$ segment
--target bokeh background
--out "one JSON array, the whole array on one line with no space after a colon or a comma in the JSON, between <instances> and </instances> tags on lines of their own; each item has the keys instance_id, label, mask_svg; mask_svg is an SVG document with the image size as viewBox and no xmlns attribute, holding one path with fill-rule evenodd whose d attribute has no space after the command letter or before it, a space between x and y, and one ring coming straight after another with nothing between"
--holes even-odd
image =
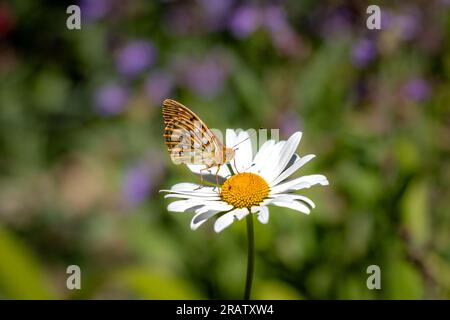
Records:
<instances>
[{"instance_id":1,"label":"bokeh background","mask_svg":"<svg viewBox=\"0 0 450 320\"><path fill-rule=\"evenodd\" d=\"M66 29L66 8L72 1L9 1L0 1L0 299L117 299L242 298L246 264L245 222L236 223L220 234L215 234L209 222L194 232L188 227L192 215L167 213L168 202L158 191L181 181L199 181L185 167L172 165L162 139L161 101L170 96L193 108L212 128L279 128L283 139L298 130L305 132L298 153L314 153L318 157L301 170L301 174L321 173L327 175L331 185L301 191L318 205L309 217L284 208L272 208L269 225L256 224L256 269L253 297L257 299L450 299L450 169L449 165L450 107L450 0L382 2L382 30L366 30L366 7L374 1L239 1L227 0L155 1L81 0L82 30ZM82 273L82 291L66 289L67 265L80 265ZM373 264L381 266L381 290L368 290L366 268Z\"/></svg>"}]
</instances>

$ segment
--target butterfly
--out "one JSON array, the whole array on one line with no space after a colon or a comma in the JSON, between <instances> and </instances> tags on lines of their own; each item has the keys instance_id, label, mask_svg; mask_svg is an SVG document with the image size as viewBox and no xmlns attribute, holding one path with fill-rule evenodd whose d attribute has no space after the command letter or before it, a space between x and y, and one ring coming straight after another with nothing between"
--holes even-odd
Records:
<instances>
[{"instance_id":1,"label":"butterfly","mask_svg":"<svg viewBox=\"0 0 450 320\"><path fill-rule=\"evenodd\" d=\"M164 134L165 143L167 147L173 162L177 164L188 164L203 165L207 166L199 171L201 172L217 166L216 177L216 181L218 186L218 173L221 166L234 159L235 155L235 149L226 147L199 117L187 107L176 101L167 98L163 103L162 111L165 125ZM203 177L201 173L201 182L203 182Z\"/></svg>"}]
</instances>

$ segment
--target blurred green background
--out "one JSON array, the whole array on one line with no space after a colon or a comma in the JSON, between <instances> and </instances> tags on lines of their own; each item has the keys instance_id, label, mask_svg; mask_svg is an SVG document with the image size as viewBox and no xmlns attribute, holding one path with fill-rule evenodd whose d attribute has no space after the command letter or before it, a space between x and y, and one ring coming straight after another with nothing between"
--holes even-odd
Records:
<instances>
[{"instance_id":1,"label":"blurred green background","mask_svg":"<svg viewBox=\"0 0 450 320\"><path fill-rule=\"evenodd\" d=\"M185 181L199 181L183 166L174 166L170 160L162 139L161 100L172 97L189 106L213 128L279 128L283 140L298 129L304 133L298 153L316 153L317 158L301 170L300 174L320 173L327 176L331 186L301 191L318 204L310 217L272 206L269 225L256 224L256 268L253 299L450 299L450 172L449 165L450 107L450 0L382 2L382 30L366 29L366 7L373 1L237 1L229 0L163 1L84 0L80 2L82 30L67 30L66 25L68 1L0 1L0 299L117 299L242 298L246 264L245 222L236 223L220 234L215 234L210 221L193 233L188 226L192 215L167 213L168 201L157 191ZM75 264L82 268L82 290L66 289L66 267ZM381 267L381 290L367 290L367 268L372 263Z\"/></svg>"}]
</instances>

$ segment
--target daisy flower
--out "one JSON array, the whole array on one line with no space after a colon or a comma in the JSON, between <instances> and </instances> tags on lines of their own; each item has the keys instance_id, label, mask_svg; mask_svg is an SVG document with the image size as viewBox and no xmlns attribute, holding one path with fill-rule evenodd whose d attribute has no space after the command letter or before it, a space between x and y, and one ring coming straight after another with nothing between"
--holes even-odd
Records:
<instances>
[{"instance_id":1,"label":"daisy flower","mask_svg":"<svg viewBox=\"0 0 450 320\"><path fill-rule=\"evenodd\" d=\"M260 223L266 224L269 220L269 206L285 207L308 215L315 206L314 202L305 196L293 192L316 185L329 185L328 179L323 175L315 174L288 179L301 167L316 156L312 154L301 157L295 153L302 136L302 132L296 132L286 141L267 140L256 153L252 146L255 142L247 131L235 131L227 128L226 135L226 146L231 148L239 143L234 160L227 165L221 166L218 173L221 183L221 187L201 186L195 183L180 183L175 185L169 190L160 190L168 193L165 197L178 199L168 205L168 211L177 212L195 212L191 222L191 229L195 230L210 218L217 217L214 226L215 232L220 232L229 226L235 221L239 221L250 214L255 215ZM189 169L196 174L203 173L205 180L215 181L215 174L217 167L209 168L209 174L200 171L205 165L188 165Z\"/></svg>"}]
</instances>

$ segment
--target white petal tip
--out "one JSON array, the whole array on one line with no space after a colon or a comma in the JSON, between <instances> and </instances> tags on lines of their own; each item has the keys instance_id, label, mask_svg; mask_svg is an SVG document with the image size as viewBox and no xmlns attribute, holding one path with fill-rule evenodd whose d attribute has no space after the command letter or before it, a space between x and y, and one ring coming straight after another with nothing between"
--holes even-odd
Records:
<instances>
[{"instance_id":1,"label":"white petal tip","mask_svg":"<svg viewBox=\"0 0 450 320\"><path fill-rule=\"evenodd\" d=\"M217 219L214 225L214 230L217 234L218 233L222 231L228 227L235 221L234 212L229 212L227 213L226 213Z\"/></svg>"},{"instance_id":2,"label":"white petal tip","mask_svg":"<svg viewBox=\"0 0 450 320\"><path fill-rule=\"evenodd\" d=\"M259 222L263 224L267 224L269 221L269 210L267 206L260 206L259 208L258 206L257 218Z\"/></svg>"},{"instance_id":3,"label":"white petal tip","mask_svg":"<svg viewBox=\"0 0 450 320\"><path fill-rule=\"evenodd\" d=\"M203 223L204 221L200 222L194 223L191 222L190 228L192 231L196 231Z\"/></svg>"},{"instance_id":4,"label":"white petal tip","mask_svg":"<svg viewBox=\"0 0 450 320\"><path fill-rule=\"evenodd\" d=\"M297 135L300 139L302 136L302 132L300 131L295 132L292 136L293 137L294 135L297 139Z\"/></svg>"},{"instance_id":5,"label":"white petal tip","mask_svg":"<svg viewBox=\"0 0 450 320\"><path fill-rule=\"evenodd\" d=\"M268 218L266 221L264 218L260 218L260 216L258 216L258 221L262 224L268 224Z\"/></svg>"}]
</instances>

